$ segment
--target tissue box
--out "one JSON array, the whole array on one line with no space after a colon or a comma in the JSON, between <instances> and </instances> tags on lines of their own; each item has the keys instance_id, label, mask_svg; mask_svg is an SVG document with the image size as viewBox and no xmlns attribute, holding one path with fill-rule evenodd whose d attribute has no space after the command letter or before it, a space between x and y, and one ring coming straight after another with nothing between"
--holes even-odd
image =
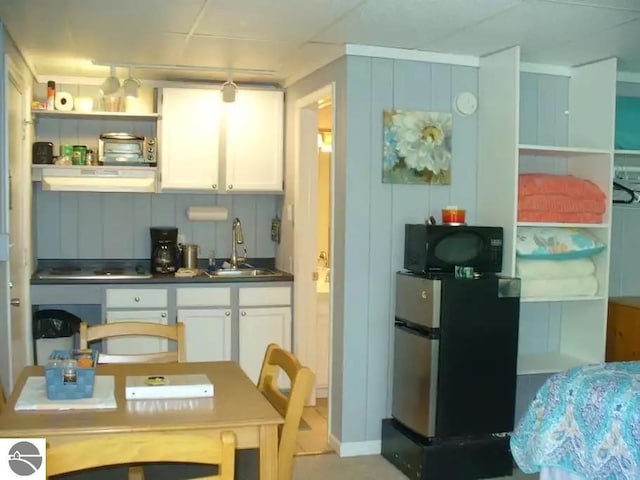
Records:
<instances>
[{"instance_id":1,"label":"tissue box","mask_svg":"<svg viewBox=\"0 0 640 480\"><path fill-rule=\"evenodd\" d=\"M72 400L92 397L95 380L95 373L98 356L98 352L94 350L54 350L50 355L48 364L44 366L47 396L48 400Z\"/></svg>"}]
</instances>

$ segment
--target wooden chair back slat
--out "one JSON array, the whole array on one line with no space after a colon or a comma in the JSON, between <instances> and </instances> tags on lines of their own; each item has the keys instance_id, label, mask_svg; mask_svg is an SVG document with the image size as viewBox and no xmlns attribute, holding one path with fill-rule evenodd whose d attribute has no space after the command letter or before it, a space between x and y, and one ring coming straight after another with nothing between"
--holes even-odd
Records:
<instances>
[{"instance_id":1,"label":"wooden chair back slat","mask_svg":"<svg viewBox=\"0 0 640 480\"><path fill-rule=\"evenodd\" d=\"M52 476L104 466L151 462L179 462L218 465L218 475L206 477L207 479L234 480L236 438L234 432L226 431L217 438L195 434L178 434L144 433L124 436L108 435L55 446L47 449L47 475Z\"/></svg>"},{"instance_id":2,"label":"wooden chair back slat","mask_svg":"<svg viewBox=\"0 0 640 480\"><path fill-rule=\"evenodd\" d=\"M148 336L162 338L175 341L177 346L176 351L161 352L144 354L117 354L101 353L98 358L98 363L142 363L165 362L182 362L186 360L184 326L183 322L178 322L174 325L131 321L133 322L119 322L88 326L84 321L80 325L80 349L87 349L90 343L104 339L127 336Z\"/></svg>"}]
</instances>

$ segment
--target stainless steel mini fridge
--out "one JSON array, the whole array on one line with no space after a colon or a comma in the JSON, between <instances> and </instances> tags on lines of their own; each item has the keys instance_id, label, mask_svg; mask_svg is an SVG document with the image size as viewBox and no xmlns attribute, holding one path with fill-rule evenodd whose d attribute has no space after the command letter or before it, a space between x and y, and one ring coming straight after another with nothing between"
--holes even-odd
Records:
<instances>
[{"instance_id":1,"label":"stainless steel mini fridge","mask_svg":"<svg viewBox=\"0 0 640 480\"><path fill-rule=\"evenodd\" d=\"M509 432L513 431L516 384L520 283L519 279L487 275L471 279L459 279L451 275L431 276L399 272L397 276L394 340L394 364L392 416L409 429L426 438L447 438Z\"/></svg>"}]
</instances>

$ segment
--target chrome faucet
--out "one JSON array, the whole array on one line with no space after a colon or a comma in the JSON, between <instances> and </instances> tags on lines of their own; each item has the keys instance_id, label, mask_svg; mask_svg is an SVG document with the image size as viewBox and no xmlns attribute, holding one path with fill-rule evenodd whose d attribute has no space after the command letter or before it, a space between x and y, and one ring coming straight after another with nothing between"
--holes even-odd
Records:
<instances>
[{"instance_id":1,"label":"chrome faucet","mask_svg":"<svg viewBox=\"0 0 640 480\"><path fill-rule=\"evenodd\" d=\"M235 218L232 225L232 251L230 260L231 268L236 270L238 267L238 263L246 260L246 247L244 243L244 240L242 228L239 218ZM238 245L242 245L244 250L244 255L239 257L238 253L237 248Z\"/></svg>"}]
</instances>

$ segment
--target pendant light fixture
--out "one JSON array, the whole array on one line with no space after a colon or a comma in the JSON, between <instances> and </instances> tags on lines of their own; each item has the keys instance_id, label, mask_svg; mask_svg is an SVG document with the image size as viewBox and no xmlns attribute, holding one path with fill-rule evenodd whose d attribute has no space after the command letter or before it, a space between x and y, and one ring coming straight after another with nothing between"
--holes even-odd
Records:
<instances>
[{"instance_id":1,"label":"pendant light fixture","mask_svg":"<svg viewBox=\"0 0 640 480\"><path fill-rule=\"evenodd\" d=\"M138 90L141 85L140 81L134 77L132 66L129 69L129 76L123 83L124 96L127 98L138 98Z\"/></svg>"},{"instance_id":2,"label":"pendant light fixture","mask_svg":"<svg viewBox=\"0 0 640 480\"><path fill-rule=\"evenodd\" d=\"M231 103L235 102L236 98L237 86L232 80L232 74L229 70L227 77L227 81L223 84L221 88L222 98L223 102L227 103Z\"/></svg>"},{"instance_id":3,"label":"pendant light fixture","mask_svg":"<svg viewBox=\"0 0 640 480\"><path fill-rule=\"evenodd\" d=\"M105 79L101 86L100 91L101 95L106 96L113 95L119 90L120 86L120 82L116 76L115 66L110 66L110 76Z\"/></svg>"}]
</instances>

